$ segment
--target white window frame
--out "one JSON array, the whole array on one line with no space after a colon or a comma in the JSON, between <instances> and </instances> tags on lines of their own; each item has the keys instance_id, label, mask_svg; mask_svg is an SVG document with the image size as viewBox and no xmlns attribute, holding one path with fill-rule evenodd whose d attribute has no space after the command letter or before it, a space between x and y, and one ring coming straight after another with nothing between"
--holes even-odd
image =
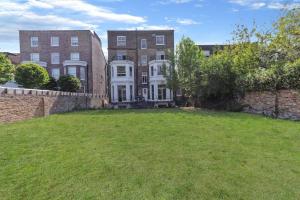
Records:
<instances>
[{"instance_id":1,"label":"white window frame","mask_svg":"<svg viewBox=\"0 0 300 200\"><path fill-rule=\"evenodd\" d=\"M141 49L147 49L147 39L141 39Z\"/></svg>"},{"instance_id":2,"label":"white window frame","mask_svg":"<svg viewBox=\"0 0 300 200\"><path fill-rule=\"evenodd\" d=\"M78 36L72 36L71 39L71 46L79 46L79 41Z\"/></svg>"},{"instance_id":3,"label":"white window frame","mask_svg":"<svg viewBox=\"0 0 300 200\"><path fill-rule=\"evenodd\" d=\"M51 36L51 46L56 47L54 46L59 46L59 37L57 36Z\"/></svg>"},{"instance_id":4,"label":"white window frame","mask_svg":"<svg viewBox=\"0 0 300 200\"><path fill-rule=\"evenodd\" d=\"M116 71L117 69L117 77L126 77L126 66L117 66L116 69L117 67ZM120 73L118 69L121 67L125 69L125 71L121 73Z\"/></svg>"},{"instance_id":5,"label":"white window frame","mask_svg":"<svg viewBox=\"0 0 300 200\"><path fill-rule=\"evenodd\" d=\"M156 38L156 45L165 45L165 36L163 35L157 35ZM159 38L162 38L162 42L159 42Z\"/></svg>"},{"instance_id":6,"label":"white window frame","mask_svg":"<svg viewBox=\"0 0 300 200\"><path fill-rule=\"evenodd\" d=\"M126 36L117 36L117 46L124 46L122 47L126 46L126 40L127 40Z\"/></svg>"},{"instance_id":7,"label":"white window frame","mask_svg":"<svg viewBox=\"0 0 300 200\"><path fill-rule=\"evenodd\" d=\"M144 66L148 64L148 56L146 55L142 55L141 58L141 65L143 65Z\"/></svg>"},{"instance_id":8,"label":"white window frame","mask_svg":"<svg viewBox=\"0 0 300 200\"><path fill-rule=\"evenodd\" d=\"M146 72L142 72L142 84L147 84L148 82L148 73Z\"/></svg>"},{"instance_id":9,"label":"white window frame","mask_svg":"<svg viewBox=\"0 0 300 200\"><path fill-rule=\"evenodd\" d=\"M30 60L34 62L39 62L40 61L40 57L39 53L31 53L30 56Z\"/></svg>"},{"instance_id":10,"label":"white window frame","mask_svg":"<svg viewBox=\"0 0 300 200\"><path fill-rule=\"evenodd\" d=\"M159 76L163 75L163 65L159 65L161 64L157 65L157 76Z\"/></svg>"},{"instance_id":11,"label":"white window frame","mask_svg":"<svg viewBox=\"0 0 300 200\"><path fill-rule=\"evenodd\" d=\"M51 53L51 64L60 64L60 54L56 52L55 53Z\"/></svg>"},{"instance_id":12,"label":"white window frame","mask_svg":"<svg viewBox=\"0 0 300 200\"><path fill-rule=\"evenodd\" d=\"M51 75L54 79L58 80L60 76L60 68L52 68L51 71ZM53 73L56 72L58 73Z\"/></svg>"},{"instance_id":13,"label":"white window frame","mask_svg":"<svg viewBox=\"0 0 300 200\"><path fill-rule=\"evenodd\" d=\"M74 52L70 53L70 60L75 61L79 61L80 59L80 53L78 52ZM76 55L76 56L75 57L75 55ZM77 57L77 55L78 55L78 56Z\"/></svg>"},{"instance_id":14,"label":"white window frame","mask_svg":"<svg viewBox=\"0 0 300 200\"><path fill-rule=\"evenodd\" d=\"M85 79L86 81L86 74L85 67L80 67L80 80L84 81Z\"/></svg>"},{"instance_id":15,"label":"white window frame","mask_svg":"<svg viewBox=\"0 0 300 200\"><path fill-rule=\"evenodd\" d=\"M34 36L30 38L31 43L31 47L38 47L38 42L39 38L35 36Z\"/></svg>"},{"instance_id":16,"label":"white window frame","mask_svg":"<svg viewBox=\"0 0 300 200\"><path fill-rule=\"evenodd\" d=\"M68 75L72 76L77 77L77 71L76 66L68 66ZM70 73L70 69L75 70L75 75L74 73ZM74 71L73 70L73 72L74 72Z\"/></svg>"}]
</instances>

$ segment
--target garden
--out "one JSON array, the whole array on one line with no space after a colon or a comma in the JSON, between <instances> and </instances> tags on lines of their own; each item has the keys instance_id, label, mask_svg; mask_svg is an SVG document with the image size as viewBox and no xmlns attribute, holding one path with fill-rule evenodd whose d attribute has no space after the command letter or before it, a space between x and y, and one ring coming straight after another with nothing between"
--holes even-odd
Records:
<instances>
[{"instance_id":1,"label":"garden","mask_svg":"<svg viewBox=\"0 0 300 200\"><path fill-rule=\"evenodd\" d=\"M62 114L10 124L0 125L0 199L101 199L111 200L124 199L168 199L172 200L195 199L300 199L300 155L300 124L295 122L278 120L246 114L238 113L172 109L160 109L158 110L112 110L90 111Z\"/></svg>"}]
</instances>

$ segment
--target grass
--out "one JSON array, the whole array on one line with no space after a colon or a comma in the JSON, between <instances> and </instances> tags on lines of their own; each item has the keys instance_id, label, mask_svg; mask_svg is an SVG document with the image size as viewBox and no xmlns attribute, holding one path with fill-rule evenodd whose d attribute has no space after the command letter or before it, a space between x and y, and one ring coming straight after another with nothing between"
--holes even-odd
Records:
<instances>
[{"instance_id":1,"label":"grass","mask_svg":"<svg viewBox=\"0 0 300 200\"><path fill-rule=\"evenodd\" d=\"M114 111L108 110L71 113L58 115L5 125L0 125L0 199L101 199L108 200L127 199L131 200L152 199L166 200L183 199L300 199L300 123L296 122L270 119L259 116L237 113L191 112L179 110L164 109L160 110L124 110Z\"/></svg>"}]
</instances>

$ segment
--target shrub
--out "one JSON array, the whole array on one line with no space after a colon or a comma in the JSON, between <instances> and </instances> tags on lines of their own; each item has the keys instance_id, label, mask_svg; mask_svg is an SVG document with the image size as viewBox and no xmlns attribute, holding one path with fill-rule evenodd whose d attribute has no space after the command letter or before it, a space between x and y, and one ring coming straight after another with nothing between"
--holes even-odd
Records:
<instances>
[{"instance_id":1,"label":"shrub","mask_svg":"<svg viewBox=\"0 0 300 200\"><path fill-rule=\"evenodd\" d=\"M286 89L300 89L300 59L299 59L293 63L286 64L283 69L284 74L283 75L281 79L281 88Z\"/></svg>"},{"instance_id":2,"label":"shrub","mask_svg":"<svg viewBox=\"0 0 300 200\"><path fill-rule=\"evenodd\" d=\"M43 89L50 90L58 90L58 84L55 78L51 77L50 77L48 82L43 86Z\"/></svg>"},{"instance_id":3,"label":"shrub","mask_svg":"<svg viewBox=\"0 0 300 200\"><path fill-rule=\"evenodd\" d=\"M58 86L59 86L61 91L74 92L75 92L80 89L80 80L77 78L73 76L67 75L65 76L61 76L58 81Z\"/></svg>"},{"instance_id":4,"label":"shrub","mask_svg":"<svg viewBox=\"0 0 300 200\"><path fill-rule=\"evenodd\" d=\"M202 100L205 101L213 99L221 101L225 99L230 99L234 97L236 87L235 83L236 77L236 73L234 69L231 61L226 53L222 53L224 54L215 55L209 58L208 58L207 62L204 62L201 67L201 74L198 76L200 84L199 90L200 94Z\"/></svg>"},{"instance_id":5,"label":"shrub","mask_svg":"<svg viewBox=\"0 0 300 200\"><path fill-rule=\"evenodd\" d=\"M11 62L7 56L1 53L0 54L0 84L4 84L8 81L13 79L13 75L15 68L13 64Z\"/></svg>"},{"instance_id":6,"label":"shrub","mask_svg":"<svg viewBox=\"0 0 300 200\"><path fill-rule=\"evenodd\" d=\"M47 73L46 69L37 64L33 63L29 63L25 64L21 64L21 65L17 67L15 77L16 82L26 88L41 88L44 84L48 82L49 78L48 71Z\"/></svg>"},{"instance_id":7,"label":"shrub","mask_svg":"<svg viewBox=\"0 0 300 200\"><path fill-rule=\"evenodd\" d=\"M244 85L246 90L249 91L263 91L267 90L268 91L272 91L276 89L276 81L277 81L275 72L273 68L268 69L262 68L258 68L260 69L257 69L253 72L246 75L244 81Z\"/></svg>"}]
</instances>

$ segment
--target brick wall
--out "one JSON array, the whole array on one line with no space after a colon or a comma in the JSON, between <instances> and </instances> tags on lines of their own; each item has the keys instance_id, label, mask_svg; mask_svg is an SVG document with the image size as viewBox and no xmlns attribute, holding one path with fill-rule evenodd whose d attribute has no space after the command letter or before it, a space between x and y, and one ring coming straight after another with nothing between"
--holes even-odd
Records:
<instances>
[{"instance_id":1,"label":"brick wall","mask_svg":"<svg viewBox=\"0 0 300 200\"><path fill-rule=\"evenodd\" d=\"M273 92L266 91L260 92L248 92L245 96L241 101L242 105L244 105L244 111L251 113L262 114L283 119L289 119L300 120L300 91L294 90L279 90L281 91Z\"/></svg>"},{"instance_id":2,"label":"brick wall","mask_svg":"<svg viewBox=\"0 0 300 200\"><path fill-rule=\"evenodd\" d=\"M94 96L89 94L75 93L62 92L41 90L19 89L8 88L4 88L0 87L0 123L7 122L11 122L23 120L32 118L37 117L41 117L57 113L68 112L76 110L91 109L99 109L107 106L107 99L99 96Z\"/></svg>"}]
</instances>

